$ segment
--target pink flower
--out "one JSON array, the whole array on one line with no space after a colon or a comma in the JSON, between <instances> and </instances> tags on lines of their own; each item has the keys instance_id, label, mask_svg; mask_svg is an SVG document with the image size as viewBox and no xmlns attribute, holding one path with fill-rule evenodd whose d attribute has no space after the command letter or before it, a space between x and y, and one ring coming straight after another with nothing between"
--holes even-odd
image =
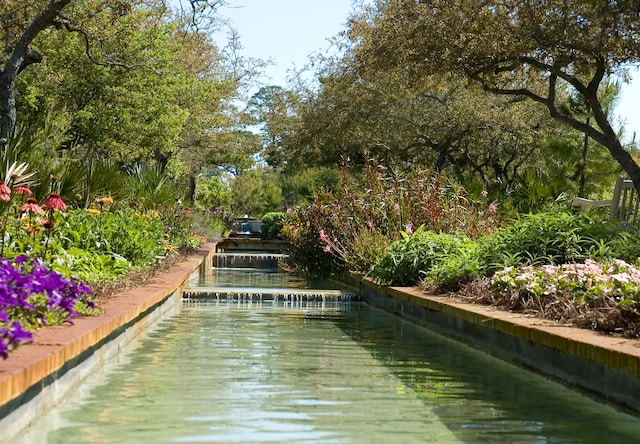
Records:
<instances>
[{"instance_id":1,"label":"pink flower","mask_svg":"<svg viewBox=\"0 0 640 444\"><path fill-rule=\"evenodd\" d=\"M498 207L496 203L491 203L488 207L488 212L491 214L495 214L497 211Z\"/></svg>"},{"instance_id":2,"label":"pink flower","mask_svg":"<svg viewBox=\"0 0 640 444\"><path fill-rule=\"evenodd\" d=\"M409 235L411 235L413 232L413 226L412 222L410 222L405 225L405 232Z\"/></svg>"},{"instance_id":3,"label":"pink flower","mask_svg":"<svg viewBox=\"0 0 640 444\"><path fill-rule=\"evenodd\" d=\"M482 197L485 198L486 198L488 194L487 190L483 190L481 193Z\"/></svg>"},{"instance_id":4,"label":"pink flower","mask_svg":"<svg viewBox=\"0 0 640 444\"><path fill-rule=\"evenodd\" d=\"M372 221L367 221L366 223L369 228L373 228L374 225Z\"/></svg>"},{"instance_id":5,"label":"pink flower","mask_svg":"<svg viewBox=\"0 0 640 444\"><path fill-rule=\"evenodd\" d=\"M40 206L35 198L31 197L29 197L26 202L22 205L20 209L21 211L36 214L40 214L44 213L44 211Z\"/></svg>"},{"instance_id":6,"label":"pink flower","mask_svg":"<svg viewBox=\"0 0 640 444\"><path fill-rule=\"evenodd\" d=\"M322 242L327 243L328 241L328 237L322 228L319 232L319 235Z\"/></svg>"},{"instance_id":7,"label":"pink flower","mask_svg":"<svg viewBox=\"0 0 640 444\"><path fill-rule=\"evenodd\" d=\"M55 192L51 192L47 198L42 202L42 207L51 209L57 211L62 211L66 210L67 206L61 198L59 194Z\"/></svg>"},{"instance_id":8,"label":"pink flower","mask_svg":"<svg viewBox=\"0 0 640 444\"><path fill-rule=\"evenodd\" d=\"M9 187L2 181L0 181L0 201L4 201L6 202L10 201L11 197L10 198L11 191Z\"/></svg>"},{"instance_id":9,"label":"pink flower","mask_svg":"<svg viewBox=\"0 0 640 444\"><path fill-rule=\"evenodd\" d=\"M291 214L293 213L293 209L289 207L287 207L286 212L287 214Z\"/></svg>"},{"instance_id":10,"label":"pink flower","mask_svg":"<svg viewBox=\"0 0 640 444\"><path fill-rule=\"evenodd\" d=\"M400 215L400 207L398 203L395 203L393 207L393 210L396 215Z\"/></svg>"},{"instance_id":11,"label":"pink flower","mask_svg":"<svg viewBox=\"0 0 640 444\"><path fill-rule=\"evenodd\" d=\"M23 195L32 195L32 192L28 187L24 186L18 186L15 190L14 189L15 193Z\"/></svg>"}]
</instances>

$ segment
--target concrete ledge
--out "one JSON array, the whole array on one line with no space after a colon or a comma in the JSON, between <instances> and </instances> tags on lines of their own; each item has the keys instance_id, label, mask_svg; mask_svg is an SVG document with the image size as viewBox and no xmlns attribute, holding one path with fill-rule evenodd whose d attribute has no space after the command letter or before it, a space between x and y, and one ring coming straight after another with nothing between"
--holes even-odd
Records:
<instances>
[{"instance_id":1,"label":"concrete ledge","mask_svg":"<svg viewBox=\"0 0 640 444\"><path fill-rule=\"evenodd\" d=\"M56 405L63 397L81 381L82 376L115 355L149 325L166 315L180 309L181 293L185 282L196 273L202 274L211 267L214 244L208 244L168 271L155 277L150 284L132 289L108 300L102 307L104 311L100 316L75 319L74 323L40 329L35 332L33 343L22 346L10 354L9 358L0 362L0 427L3 439L14 435L27 426L34 417Z\"/></svg>"},{"instance_id":2,"label":"concrete ledge","mask_svg":"<svg viewBox=\"0 0 640 444\"><path fill-rule=\"evenodd\" d=\"M366 303L378 307L499 357L544 374L624 409L640 414L640 340L635 340L605 336L589 330L563 326L556 323L474 304L456 302L445 296L429 295L416 288L387 287L378 285L369 280L359 279L363 299Z\"/></svg>"}]
</instances>

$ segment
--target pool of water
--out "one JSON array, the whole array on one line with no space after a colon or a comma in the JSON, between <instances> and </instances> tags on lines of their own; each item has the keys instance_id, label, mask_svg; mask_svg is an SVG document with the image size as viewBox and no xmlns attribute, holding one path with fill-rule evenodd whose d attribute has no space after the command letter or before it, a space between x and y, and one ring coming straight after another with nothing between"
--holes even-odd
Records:
<instances>
[{"instance_id":1,"label":"pool of water","mask_svg":"<svg viewBox=\"0 0 640 444\"><path fill-rule=\"evenodd\" d=\"M361 303L299 302L234 302L203 300L185 301L182 313L160 323L128 351L94 375L56 411L44 417L15 443L165 443L239 442L398 443L425 442L444 443L634 443L640 436L640 421L552 382Z\"/></svg>"},{"instance_id":2,"label":"pool of water","mask_svg":"<svg viewBox=\"0 0 640 444\"><path fill-rule=\"evenodd\" d=\"M304 278L297 274L277 269L245 268L223 268L213 268L211 273L204 276L199 276L189 283L189 287L194 289L201 288L226 288L230 287L261 288L318 289L346 289L350 288L343 283L326 279L318 280Z\"/></svg>"}]
</instances>

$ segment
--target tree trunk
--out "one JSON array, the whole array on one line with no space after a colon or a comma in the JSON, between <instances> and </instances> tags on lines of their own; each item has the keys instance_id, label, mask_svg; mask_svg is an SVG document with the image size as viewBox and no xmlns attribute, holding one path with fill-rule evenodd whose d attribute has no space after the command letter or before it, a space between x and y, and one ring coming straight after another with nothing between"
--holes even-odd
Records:
<instances>
[{"instance_id":1,"label":"tree trunk","mask_svg":"<svg viewBox=\"0 0 640 444\"><path fill-rule=\"evenodd\" d=\"M582 154L579 167L579 183L578 196L587 198L588 197L585 193L586 183L586 173L588 152L589 140L589 136L586 132L584 135L584 140ZM591 118L587 117L586 122L587 125L590 125L590 119Z\"/></svg>"},{"instance_id":2,"label":"tree trunk","mask_svg":"<svg viewBox=\"0 0 640 444\"><path fill-rule=\"evenodd\" d=\"M15 78L10 73L4 72L0 76L0 152L5 153L7 149L10 137L16 124L15 82Z\"/></svg>"},{"instance_id":3,"label":"tree trunk","mask_svg":"<svg viewBox=\"0 0 640 444\"><path fill-rule=\"evenodd\" d=\"M632 181L637 192L640 196L640 167L633 158L629 152L625 150L615 132L611 126L604 110L598 100L597 95L591 97L587 97L590 103L597 125L602 129L602 133L595 134L602 137L593 137L593 133L589 135L607 148L612 156L622 167Z\"/></svg>"},{"instance_id":4,"label":"tree trunk","mask_svg":"<svg viewBox=\"0 0 640 444\"><path fill-rule=\"evenodd\" d=\"M190 175L189 177L189 181L188 200L193 204L195 204L196 190L196 178L194 175Z\"/></svg>"}]
</instances>

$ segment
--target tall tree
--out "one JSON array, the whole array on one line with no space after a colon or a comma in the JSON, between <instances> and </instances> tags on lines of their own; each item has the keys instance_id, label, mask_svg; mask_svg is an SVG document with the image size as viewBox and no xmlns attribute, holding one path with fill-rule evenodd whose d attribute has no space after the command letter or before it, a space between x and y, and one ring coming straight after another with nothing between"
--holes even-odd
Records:
<instances>
[{"instance_id":1,"label":"tall tree","mask_svg":"<svg viewBox=\"0 0 640 444\"><path fill-rule=\"evenodd\" d=\"M337 61L328 63L322 71L320 90L298 110L299 122L293 136L287 140L287 149L296 158L311 163L330 165L338 164L341 158L348 157L356 161L372 156L395 168L412 168L418 165L426 166L438 171L451 170L462 180L481 180L485 186L497 182L507 185L514 181L523 165L532 165L539 158L536 143L540 133L549 129L552 120L542 112L510 98L493 96L458 76L438 75L425 76L418 82L407 76L403 69L382 69L372 63L359 65L348 55Z\"/></svg>"},{"instance_id":2,"label":"tall tree","mask_svg":"<svg viewBox=\"0 0 640 444\"><path fill-rule=\"evenodd\" d=\"M482 85L484 89L496 94L526 98L545 106L553 118L587 135L607 148L614 159L618 162L640 191L640 167L621 142L608 117L599 92L612 74L623 72L626 65L640 61L640 9L637 1L549 0L507 0L503 1L467 0L379 0L376 8L352 20L349 35L358 45L358 56L363 63L374 57L379 66L401 66L417 78L439 72L459 72ZM579 94L588 105L593 118L588 122L561 105L567 94Z\"/></svg>"},{"instance_id":3,"label":"tall tree","mask_svg":"<svg viewBox=\"0 0 640 444\"><path fill-rule=\"evenodd\" d=\"M92 57L92 49L95 43L92 37L91 20L96 14L108 14L111 18L109 33L116 36L121 27L120 18L127 15L132 9L159 6L170 7L171 2L167 0L98 0L90 2L79 0L6 0L1 3L0 16L0 43L3 48L0 58L0 150L4 151L16 123L16 81L19 75L30 66L42 62L44 55L37 50L37 40L45 31L52 30L78 33L83 39L87 56L98 64L125 65L118 58L118 54L112 54L107 58L99 60ZM185 0L184 4L192 13L192 23L198 24L198 18L209 13L215 7L224 3L223 0ZM182 6L182 0L177 3Z\"/></svg>"}]
</instances>

